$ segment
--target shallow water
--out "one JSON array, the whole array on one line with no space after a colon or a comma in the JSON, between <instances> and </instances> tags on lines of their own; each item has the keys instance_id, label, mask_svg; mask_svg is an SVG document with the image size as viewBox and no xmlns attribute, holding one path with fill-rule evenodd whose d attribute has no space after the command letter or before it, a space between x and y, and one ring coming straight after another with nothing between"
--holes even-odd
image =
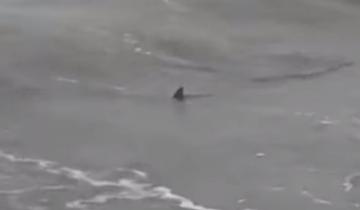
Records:
<instances>
[{"instance_id":1,"label":"shallow water","mask_svg":"<svg viewBox=\"0 0 360 210\"><path fill-rule=\"evenodd\" d=\"M327 0L222 0L125 0L121 1L63 0L0 0L0 115L0 209L13 210L62 210L75 209L106 210L125 209L129 210L156 209L230 210L355 209L360 207L359 189L360 103L358 64L360 60L360 7L353 1ZM181 84L191 99L180 103L170 97Z\"/></svg>"}]
</instances>

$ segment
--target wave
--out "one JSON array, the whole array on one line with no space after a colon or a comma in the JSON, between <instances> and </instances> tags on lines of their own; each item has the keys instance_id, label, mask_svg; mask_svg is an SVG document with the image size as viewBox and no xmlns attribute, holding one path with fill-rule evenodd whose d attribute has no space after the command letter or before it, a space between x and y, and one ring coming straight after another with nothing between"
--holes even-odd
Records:
<instances>
[{"instance_id":1,"label":"wave","mask_svg":"<svg viewBox=\"0 0 360 210\"><path fill-rule=\"evenodd\" d=\"M0 191L0 194L17 195L23 195L37 192L54 191L58 190L59 192L64 190L77 192L76 196L69 198L63 205L69 209L85 209L92 205L97 205L104 204L111 200L117 200L124 199L131 200L158 199L165 202L165 204L180 207L184 209L201 210L218 210L199 205L187 198L172 192L172 190L164 186L158 186L151 183L146 172L140 171L135 169L119 168L111 171L102 176L108 177L108 179L101 178L97 178L99 173L88 172L73 168L63 166L56 162L46 160L21 157L16 155L6 153L0 150L0 159L8 161L14 164L25 164L33 170L36 169L49 175L58 176L64 176L74 182L67 185L62 185L56 182L51 185L33 186L27 188L4 191ZM115 176L115 181L111 180L108 176ZM90 188L93 193L84 192Z\"/></svg>"}]
</instances>

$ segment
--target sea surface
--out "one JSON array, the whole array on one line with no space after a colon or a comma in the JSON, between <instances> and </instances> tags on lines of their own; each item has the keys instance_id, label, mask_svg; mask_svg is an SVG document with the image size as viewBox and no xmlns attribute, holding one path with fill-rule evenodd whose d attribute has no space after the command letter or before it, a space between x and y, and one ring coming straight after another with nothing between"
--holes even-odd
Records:
<instances>
[{"instance_id":1,"label":"sea surface","mask_svg":"<svg viewBox=\"0 0 360 210\"><path fill-rule=\"evenodd\" d=\"M0 210L294 210L354 210L360 207L360 2L353 0L0 0ZM180 102L171 98L178 86L183 86L187 100Z\"/></svg>"}]
</instances>

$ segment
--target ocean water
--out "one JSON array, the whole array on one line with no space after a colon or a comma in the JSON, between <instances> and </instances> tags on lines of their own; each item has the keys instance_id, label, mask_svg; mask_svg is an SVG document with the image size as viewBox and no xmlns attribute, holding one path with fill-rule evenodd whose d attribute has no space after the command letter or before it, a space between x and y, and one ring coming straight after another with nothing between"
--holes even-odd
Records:
<instances>
[{"instance_id":1,"label":"ocean water","mask_svg":"<svg viewBox=\"0 0 360 210\"><path fill-rule=\"evenodd\" d=\"M305 209L348 210L360 208L360 86L359 64L360 60L360 6L357 1L343 0L62 0L0 0L0 210L150 210L301 210ZM172 99L172 95L179 86L183 86L188 100L181 102Z\"/></svg>"}]
</instances>

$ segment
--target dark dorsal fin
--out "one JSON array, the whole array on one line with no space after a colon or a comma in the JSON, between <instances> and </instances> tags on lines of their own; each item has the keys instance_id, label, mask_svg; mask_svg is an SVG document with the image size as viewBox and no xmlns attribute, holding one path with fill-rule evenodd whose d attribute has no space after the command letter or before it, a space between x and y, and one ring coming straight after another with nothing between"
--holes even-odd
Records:
<instances>
[{"instance_id":1,"label":"dark dorsal fin","mask_svg":"<svg viewBox=\"0 0 360 210\"><path fill-rule=\"evenodd\" d=\"M183 101L185 98L184 94L184 90L183 86L180 86L175 92L173 95L173 98L179 101Z\"/></svg>"}]
</instances>

